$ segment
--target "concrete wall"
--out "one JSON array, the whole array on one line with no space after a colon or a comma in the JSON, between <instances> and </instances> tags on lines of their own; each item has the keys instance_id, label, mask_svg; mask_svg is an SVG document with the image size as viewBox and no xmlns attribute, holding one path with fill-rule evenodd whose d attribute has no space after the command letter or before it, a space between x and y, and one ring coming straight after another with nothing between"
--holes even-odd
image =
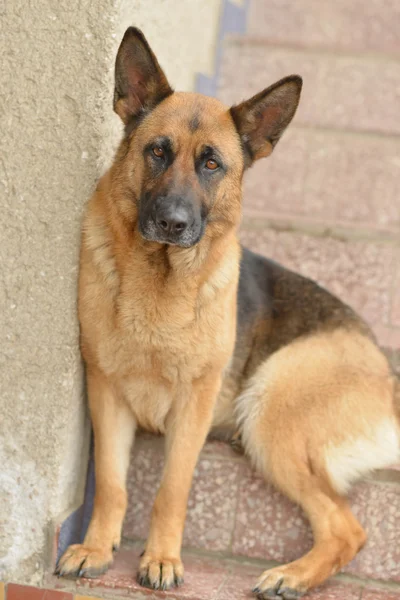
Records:
<instances>
[{"instance_id":1,"label":"concrete wall","mask_svg":"<svg viewBox=\"0 0 400 600\"><path fill-rule=\"evenodd\" d=\"M39 584L49 559L53 524L80 502L87 456L89 428L84 399L83 373L78 350L78 330L75 308L79 229L83 205L93 189L96 179L109 161L120 132L118 120L112 113L112 70L116 49L126 26L134 24L143 28L174 86L180 89L192 89L196 72L212 73L220 0L178 2L174 0L96 0L70 0L66 4L45 0L29 3L22 0L10 0L0 7L2 26L2 69L0 75L0 199L1 205L0 240L0 457L0 578Z\"/></svg>"}]
</instances>

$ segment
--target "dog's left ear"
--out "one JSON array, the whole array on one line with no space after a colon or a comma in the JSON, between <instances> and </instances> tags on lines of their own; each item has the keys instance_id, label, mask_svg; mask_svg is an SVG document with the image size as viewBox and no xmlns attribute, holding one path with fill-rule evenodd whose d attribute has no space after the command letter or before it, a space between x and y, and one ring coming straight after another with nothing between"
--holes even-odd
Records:
<instances>
[{"instance_id":1,"label":"dog's left ear","mask_svg":"<svg viewBox=\"0 0 400 600\"><path fill-rule=\"evenodd\" d=\"M142 32L134 27L128 27L119 48L116 60L115 69L114 109L126 125L133 119L150 110L173 92L162 69Z\"/></svg>"},{"instance_id":2,"label":"dog's left ear","mask_svg":"<svg viewBox=\"0 0 400 600\"><path fill-rule=\"evenodd\" d=\"M231 108L230 112L240 136L245 155L245 167L249 166L256 160L262 157L270 155L282 134L294 116L299 102L302 85L302 78L297 75L291 75L281 80L244 102Z\"/></svg>"}]
</instances>

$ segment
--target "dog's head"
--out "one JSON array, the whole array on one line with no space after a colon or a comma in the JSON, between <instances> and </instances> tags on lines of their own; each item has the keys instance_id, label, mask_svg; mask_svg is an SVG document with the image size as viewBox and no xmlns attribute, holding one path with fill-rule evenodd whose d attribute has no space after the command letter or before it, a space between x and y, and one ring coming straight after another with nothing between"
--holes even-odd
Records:
<instances>
[{"instance_id":1,"label":"dog's head","mask_svg":"<svg viewBox=\"0 0 400 600\"><path fill-rule=\"evenodd\" d=\"M125 135L123 159L131 193L130 201L135 205L139 231L146 240L186 247L194 246L202 237L208 224L215 232L239 223L241 209L241 182L244 169L260 158L269 155L293 117L299 101L302 82L299 76L289 76L264 90L249 100L229 109L215 99L192 93L174 93L143 34L137 28L128 28L118 51L115 73L114 109L125 124Z\"/></svg>"}]
</instances>

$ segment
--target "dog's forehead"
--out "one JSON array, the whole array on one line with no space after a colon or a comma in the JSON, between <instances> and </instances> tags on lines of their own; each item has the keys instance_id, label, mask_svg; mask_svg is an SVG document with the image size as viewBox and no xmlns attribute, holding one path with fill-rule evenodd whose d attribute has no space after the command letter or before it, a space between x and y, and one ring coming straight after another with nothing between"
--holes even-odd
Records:
<instances>
[{"instance_id":1,"label":"dog's forehead","mask_svg":"<svg viewBox=\"0 0 400 600\"><path fill-rule=\"evenodd\" d=\"M147 132L152 134L169 130L177 137L195 134L206 136L212 134L214 138L223 135L237 136L234 124L227 107L217 99L190 92L181 92L173 94L164 100L152 113L152 118L147 120Z\"/></svg>"}]
</instances>

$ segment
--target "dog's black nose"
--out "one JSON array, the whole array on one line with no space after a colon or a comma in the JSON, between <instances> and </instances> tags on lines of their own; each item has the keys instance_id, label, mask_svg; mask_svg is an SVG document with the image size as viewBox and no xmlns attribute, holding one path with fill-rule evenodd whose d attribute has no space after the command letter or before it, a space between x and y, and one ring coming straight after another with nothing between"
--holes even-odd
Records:
<instances>
[{"instance_id":1,"label":"dog's black nose","mask_svg":"<svg viewBox=\"0 0 400 600\"><path fill-rule=\"evenodd\" d=\"M162 231L164 235L174 237L183 233L190 223L190 217L189 210L183 205L172 205L164 207L160 207L156 212L155 218L156 224L160 231Z\"/></svg>"}]
</instances>

